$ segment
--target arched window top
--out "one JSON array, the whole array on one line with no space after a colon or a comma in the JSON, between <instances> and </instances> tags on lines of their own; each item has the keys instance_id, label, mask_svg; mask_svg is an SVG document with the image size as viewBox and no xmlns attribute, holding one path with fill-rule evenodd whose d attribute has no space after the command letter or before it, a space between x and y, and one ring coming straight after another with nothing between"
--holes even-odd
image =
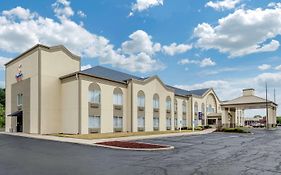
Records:
<instances>
[{"instance_id":1,"label":"arched window top","mask_svg":"<svg viewBox=\"0 0 281 175\"><path fill-rule=\"evenodd\" d=\"M122 89L120 88L115 88L113 92L115 94L123 94Z\"/></svg>"},{"instance_id":2,"label":"arched window top","mask_svg":"<svg viewBox=\"0 0 281 175\"><path fill-rule=\"evenodd\" d=\"M166 98L166 109L170 111L171 111L171 98L172 97L168 96Z\"/></svg>"},{"instance_id":3,"label":"arched window top","mask_svg":"<svg viewBox=\"0 0 281 175\"><path fill-rule=\"evenodd\" d=\"M145 93L141 90L139 91L138 92L138 96L145 96Z\"/></svg>"},{"instance_id":4,"label":"arched window top","mask_svg":"<svg viewBox=\"0 0 281 175\"><path fill-rule=\"evenodd\" d=\"M206 103L207 108L207 112L211 113L212 112L216 112L217 106L216 97L215 99L214 93L213 95L212 93L208 95L207 98L207 105Z\"/></svg>"},{"instance_id":5,"label":"arched window top","mask_svg":"<svg viewBox=\"0 0 281 175\"><path fill-rule=\"evenodd\" d=\"M198 102L195 102L194 105L194 112L198 112Z\"/></svg>"},{"instance_id":6,"label":"arched window top","mask_svg":"<svg viewBox=\"0 0 281 175\"><path fill-rule=\"evenodd\" d=\"M138 93L138 107L145 107L145 95L143 91L141 89Z\"/></svg>"},{"instance_id":7,"label":"arched window top","mask_svg":"<svg viewBox=\"0 0 281 175\"><path fill-rule=\"evenodd\" d=\"M113 104L116 105L122 105L123 103L123 93L121 89L119 88L115 88L113 92Z\"/></svg>"},{"instance_id":8,"label":"arched window top","mask_svg":"<svg viewBox=\"0 0 281 175\"><path fill-rule=\"evenodd\" d=\"M89 99L89 102L93 103L100 104L101 95L101 91L100 86L96 83L91 83L89 86L89 95L88 93L89 97L88 95Z\"/></svg>"},{"instance_id":9,"label":"arched window top","mask_svg":"<svg viewBox=\"0 0 281 175\"><path fill-rule=\"evenodd\" d=\"M89 86L89 90L91 91L95 90L99 90L100 92L100 86L96 83L91 83Z\"/></svg>"},{"instance_id":10,"label":"arched window top","mask_svg":"<svg viewBox=\"0 0 281 175\"><path fill-rule=\"evenodd\" d=\"M186 101L183 101L182 106L182 112L185 113L186 113Z\"/></svg>"},{"instance_id":11,"label":"arched window top","mask_svg":"<svg viewBox=\"0 0 281 175\"><path fill-rule=\"evenodd\" d=\"M153 95L153 108L155 109L159 109L159 95L157 93Z\"/></svg>"},{"instance_id":12,"label":"arched window top","mask_svg":"<svg viewBox=\"0 0 281 175\"><path fill-rule=\"evenodd\" d=\"M205 104L203 102L201 105L201 112L205 113Z\"/></svg>"}]
</instances>

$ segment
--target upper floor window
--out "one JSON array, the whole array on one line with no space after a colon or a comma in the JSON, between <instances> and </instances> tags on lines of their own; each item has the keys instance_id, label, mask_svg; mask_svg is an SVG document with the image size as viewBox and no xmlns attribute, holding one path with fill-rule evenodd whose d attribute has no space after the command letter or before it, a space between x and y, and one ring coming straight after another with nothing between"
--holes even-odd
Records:
<instances>
[{"instance_id":1,"label":"upper floor window","mask_svg":"<svg viewBox=\"0 0 281 175\"><path fill-rule=\"evenodd\" d=\"M166 108L167 110L171 110L171 98L169 97L167 97L166 102Z\"/></svg>"},{"instance_id":2,"label":"upper floor window","mask_svg":"<svg viewBox=\"0 0 281 175\"><path fill-rule=\"evenodd\" d=\"M198 111L198 104L199 103L195 102L194 107L194 112L197 113Z\"/></svg>"},{"instance_id":3,"label":"upper floor window","mask_svg":"<svg viewBox=\"0 0 281 175\"><path fill-rule=\"evenodd\" d=\"M178 109L178 104L176 99L174 103L174 109L176 113Z\"/></svg>"},{"instance_id":4,"label":"upper floor window","mask_svg":"<svg viewBox=\"0 0 281 175\"><path fill-rule=\"evenodd\" d=\"M153 108L155 109L159 109L159 98L158 94L154 94L153 99Z\"/></svg>"},{"instance_id":5,"label":"upper floor window","mask_svg":"<svg viewBox=\"0 0 281 175\"><path fill-rule=\"evenodd\" d=\"M89 87L89 102L94 103L100 104L101 98L101 93L99 85L95 83L92 83Z\"/></svg>"},{"instance_id":6,"label":"upper floor window","mask_svg":"<svg viewBox=\"0 0 281 175\"><path fill-rule=\"evenodd\" d=\"M145 96L143 91L139 91L138 94L138 107L145 107Z\"/></svg>"},{"instance_id":7,"label":"upper floor window","mask_svg":"<svg viewBox=\"0 0 281 175\"><path fill-rule=\"evenodd\" d=\"M17 94L17 106L22 106L23 102L23 94Z\"/></svg>"},{"instance_id":8,"label":"upper floor window","mask_svg":"<svg viewBox=\"0 0 281 175\"><path fill-rule=\"evenodd\" d=\"M210 113L215 111L211 104L209 104L207 108L207 112L209 112Z\"/></svg>"},{"instance_id":9,"label":"upper floor window","mask_svg":"<svg viewBox=\"0 0 281 175\"><path fill-rule=\"evenodd\" d=\"M186 103L187 102L183 101L182 108L182 112L185 113L186 113Z\"/></svg>"},{"instance_id":10,"label":"upper floor window","mask_svg":"<svg viewBox=\"0 0 281 175\"><path fill-rule=\"evenodd\" d=\"M203 102L201 105L201 112L204 113L205 113L205 104Z\"/></svg>"},{"instance_id":11,"label":"upper floor window","mask_svg":"<svg viewBox=\"0 0 281 175\"><path fill-rule=\"evenodd\" d=\"M113 104L116 105L122 105L123 103L123 94L121 89L120 88L116 88L114 89L113 98Z\"/></svg>"}]
</instances>

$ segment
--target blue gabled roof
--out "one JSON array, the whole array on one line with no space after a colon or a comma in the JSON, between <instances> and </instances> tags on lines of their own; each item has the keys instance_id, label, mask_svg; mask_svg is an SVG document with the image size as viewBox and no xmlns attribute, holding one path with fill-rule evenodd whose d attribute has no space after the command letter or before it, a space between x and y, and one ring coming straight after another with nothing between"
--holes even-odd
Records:
<instances>
[{"instance_id":1,"label":"blue gabled roof","mask_svg":"<svg viewBox=\"0 0 281 175\"><path fill-rule=\"evenodd\" d=\"M99 77L115 81L121 82L125 82L130 79L144 80L150 77L143 78L139 77L129 74L118 71L108 68L101 66L97 66L90 68L79 72L82 73ZM175 92L175 94L183 96L192 95L202 96L203 94L209 90L209 88L194 90L192 90L190 91L178 88L169 85L165 85L169 88L173 89Z\"/></svg>"},{"instance_id":2,"label":"blue gabled roof","mask_svg":"<svg viewBox=\"0 0 281 175\"><path fill-rule=\"evenodd\" d=\"M95 76L112 80L122 82L124 82L129 79L137 79L142 80L142 78L132 75L128 74L118 71L104 67L100 66L96 66L82 71L79 72L82 73L87 74Z\"/></svg>"},{"instance_id":3,"label":"blue gabled roof","mask_svg":"<svg viewBox=\"0 0 281 175\"><path fill-rule=\"evenodd\" d=\"M190 90L190 91L178 88L168 85L165 86L169 86L167 87L171 88L175 90L175 94L186 96L187 95L192 95L203 96L210 88L199 89L195 90Z\"/></svg>"},{"instance_id":4,"label":"blue gabled roof","mask_svg":"<svg viewBox=\"0 0 281 175\"><path fill-rule=\"evenodd\" d=\"M193 95L202 96L211 88L206 88L202 89L192 90L188 91L189 93L189 95Z\"/></svg>"}]
</instances>

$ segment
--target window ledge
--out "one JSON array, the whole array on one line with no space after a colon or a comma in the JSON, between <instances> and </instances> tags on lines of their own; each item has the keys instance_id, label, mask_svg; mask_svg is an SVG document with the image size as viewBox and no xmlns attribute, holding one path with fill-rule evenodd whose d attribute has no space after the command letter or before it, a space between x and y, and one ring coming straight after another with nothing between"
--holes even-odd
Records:
<instances>
[{"instance_id":1,"label":"window ledge","mask_svg":"<svg viewBox=\"0 0 281 175\"><path fill-rule=\"evenodd\" d=\"M89 102L91 108L99 108L100 106L100 104L98 103L93 103Z\"/></svg>"}]
</instances>

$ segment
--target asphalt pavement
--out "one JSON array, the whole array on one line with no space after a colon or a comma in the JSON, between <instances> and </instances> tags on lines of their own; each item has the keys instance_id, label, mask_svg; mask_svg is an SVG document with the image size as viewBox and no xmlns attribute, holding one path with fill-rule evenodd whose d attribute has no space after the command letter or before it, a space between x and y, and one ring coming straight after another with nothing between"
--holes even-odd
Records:
<instances>
[{"instance_id":1,"label":"asphalt pavement","mask_svg":"<svg viewBox=\"0 0 281 175\"><path fill-rule=\"evenodd\" d=\"M204 135L185 136L142 140L142 142L166 144L174 146L175 150L150 152L142 151L136 151L116 150L105 148L43 140L34 139L0 134L0 174L7 175L39 175L52 175L69 175L88 174L101 175L105 174L130 175L143 174L147 175L152 174L158 175L167 174L173 174L177 175L182 174L207 174L216 175L249 174L281 174L281 128L270 132L263 129L255 129L252 134L213 133Z\"/></svg>"}]
</instances>

